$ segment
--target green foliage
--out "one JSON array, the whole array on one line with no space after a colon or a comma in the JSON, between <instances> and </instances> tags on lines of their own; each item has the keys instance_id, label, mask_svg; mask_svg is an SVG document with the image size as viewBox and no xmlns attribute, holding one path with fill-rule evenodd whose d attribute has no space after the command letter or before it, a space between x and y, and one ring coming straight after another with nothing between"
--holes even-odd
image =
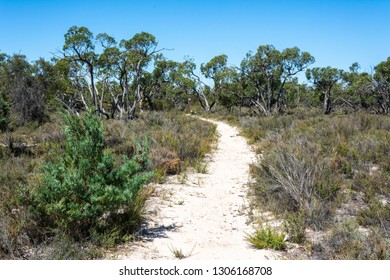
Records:
<instances>
[{"instance_id":1,"label":"green foliage","mask_svg":"<svg viewBox=\"0 0 390 280\"><path fill-rule=\"evenodd\" d=\"M152 173L144 173L147 163L148 147L138 144L137 154L131 160L124 155L121 166L115 166L112 155L104 147L103 129L100 119L89 111L85 117L67 116L64 130L66 137L64 157L59 156L56 162L46 165L41 181L37 188L32 190L31 196L33 204L32 210L37 214L37 218L46 224L79 239L85 238L95 232L109 231L118 226L125 231L131 231L135 226L131 220L126 220L132 212L132 204L135 200L139 191L151 177ZM115 224L122 221L126 224Z\"/></svg>"},{"instance_id":2,"label":"green foliage","mask_svg":"<svg viewBox=\"0 0 390 280\"><path fill-rule=\"evenodd\" d=\"M290 80L298 73L305 69L314 62L314 57L307 52L302 52L298 47L287 48L282 51L277 50L273 45L260 45L255 54L248 53L245 58L241 63L241 71L244 76L243 83L245 83L245 93L249 98L251 106L254 106L256 113L268 116L281 112L284 103L285 83Z\"/></svg>"},{"instance_id":3,"label":"green foliage","mask_svg":"<svg viewBox=\"0 0 390 280\"><path fill-rule=\"evenodd\" d=\"M0 91L0 131L4 131L3 132L7 129L9 122L9 117L10 107L8 103L5 99L2 93Z\"/></svg>"},{"instance_id":4,"label":"green foliage","mask_svg":"<svg viewBox=\"0 0 390 280\"><path fill-rule=\"evenodd\" d=\"M50 76L43 70L43 66L45 63L43 59L39 60L35 65L28 63L26 56L18 54L14 54L13 56L5 56L3 61L0 61L0 88L6 99L10 104L10 110L14 116L16 125L21 125L28 122L37 121L38 123L42 123L48 119L45 111L46 107L46 99L48 88L47 80ZM0 110L1 111L7 111L4 106L4 102L3 101Z\"/></svg>"},{"instance_id":5,"label":"green foliage","mask_svg":"<svg viewBox=\"0 0 390 280\"><path fill-rule=\"evenodd\" d=\"M332 96L334 88L338 82L342 77L342 71L338 69L329 67L315 67L317 68L310 69L306 71L306 76L308 80L312 81L315 86L315 89L322 95L323 101L323 113L328 114L332 111L333 101Z\"/></svg>"},{"instance_id":6,"label":"green foliage","mask_svg":"<svg viewBox=\"0 0 390 280\"><path fill-rule=\"evenodd\" d=\"M388 57L386 61L381 62L374 68L376 72L375 71L374 78L377 80L385 80L386 82L390 82L390 57Z\"/></svg>"},{"instance_id":7,"label":"green foliage","mask_svg":"<svg viewBox=\"0 0 390 280\"><path fill-rule=\"evenodd\" d=\"M301 212L296 212L298 213L291 213L287 215L287 218L285 222L285 226L286 230L289 235L289 240L292 242L300 244L304 243L306 239L306 232L305 213Z\"/></svg>"},{"instance_id":8,"label":"green foliage","mask_svg":"<svg viewBox=\"0 0 390 280\"><path fill-rule=\"evenodd\" d=\"M247 241L253 246L258 249L264 249L269 248L277 250L283 250L286 248L286 244L284 240L285 236L283 233L280 234L276 231L270 228L270 225L265 228L262 227L253 234L246 237Z\"/></svg>"},{"instance_id":9,"label":"green foliage","mask_svg":"<svg viewBox=\"0 0 390 280\"><path fill-rule=\"evenodd\" d=\"M373 228L366 234L359 231L357 224L353 221L347 221L335 226L332 230L330 235L325 238L324 244L322 250L323 250L322 254L328 259L346 259L350 260L354 259L361 260L381 260L390 259L390 242L384 235L383 231L377 228Z\"/></svg>"},{"instance_id":10,"label":"green foliage","mask_svg":"<svg viewBox=\"0 0 390 280\"><path fill-rule=\"evenodd\" d=\"M360 68L359 63L354 63L350 68L350 72L343 72L342 77L346 85L345 89L342 91L341 96L342 99L346 100L346 104L347 104L354 110L362 109L365 110L371 109L375 104L375 97L372 93L373 80L372 76L365 72L361 73L358 72Z\"/></svg>"},{"instance_id":11,"label":"green foliage","mask_svg":"<svg viewBox=\"0 0 390 280\"><path fill-rule=\"evenodd\" d=\"M390 220L390 206L388 205L384 205L379 199L373 198L368 202L368 207L365 209L361 209L358 214L358 223L364 226L381 226L386 229L387 228L389 228L389 234L390 232L390 224L388 220L389 218Z\"/></svg>"}]
</instances>

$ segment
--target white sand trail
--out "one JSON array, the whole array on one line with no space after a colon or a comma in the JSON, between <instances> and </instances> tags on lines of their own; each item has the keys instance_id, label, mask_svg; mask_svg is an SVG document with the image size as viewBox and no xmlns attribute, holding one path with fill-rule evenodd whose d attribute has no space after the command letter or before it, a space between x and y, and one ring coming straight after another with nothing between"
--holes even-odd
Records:
<instances>
[{"instance_id":1,"label":"white sand trail","mask_svg":"<svg viewBox=\"0 0 390 280\"><path fill-rule=\"evenodd\" d=\"M245 235L254 231L253 225L249 220L248 215L247 184L249 180L249 164L255 160L255 155L250 149L245 139L240 136L237 129L225 123L216 121L209 121L216 124L219 137L217 147L210 157L206 174L188 174L185 182L180 182L180 176L174 176L168 179L167 183L157 185L155 195L150 198L147 203L148 219L142 231L141 240L122 247L116 254L112 254L109 258L122 259L174 259L174 250L179 251L190 259L274 259L278 256L270 250L254 250L245 240Z\"/></svg>"}]
</instances>

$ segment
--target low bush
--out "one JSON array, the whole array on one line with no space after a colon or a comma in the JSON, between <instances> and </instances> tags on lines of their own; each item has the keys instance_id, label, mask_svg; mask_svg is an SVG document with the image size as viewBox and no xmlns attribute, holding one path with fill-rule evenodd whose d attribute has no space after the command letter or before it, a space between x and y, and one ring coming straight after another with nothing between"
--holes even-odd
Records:
<instances>
[{"instance_id":1,"label":"low bush","mask_svg":"<svg viewBox=\"0 0 390 280\"><path fill-rule=\"evenodd\" d=\"M305 242L306 238L306 231L305 214L302 212L293 212L288 214L286 219L285 222L285 228L287 233L288 233L290 241L298 244L302 244Z\"/></svg>"},{"instance_id":2,"label":"low bush","mask_svg":"<svg viewBox=\"0 0 390 280\"><path fill-rule=\"evenodd\" d=\"M283 233L279 233L275 230L274 230L270 228L272 227L268 226L266 228L262 227L252 234L247 236L246 239L252 246L258 249L265 249L269 248L277 250L283 250L286 248L286 244L284 240L285 239L285 235Z\"/></svg>"},{"instance_id":3,"label":"low bush","mask_svg":"<svg viewBox=\"0 0 390 280\"><path fill-rule=\"evenodd\" d=\"M253 168L252 172L257 179L257 183L254 188L258 198L262 203L266 203L269 209L279 214L285 214L298 211L304 213L306 220L309 224L321 229L329 217L332 206L332 201L338 189L334 185L323 180L323 176L325 167L323 162L319 157L315 149L310 152L300 146L298 150L293 151L289 147L295 147L291 142L289 146L280 145L271 152L266 154L259 162L257 168ZM310 153L311 157L306 156Z\"/></svg>"},{"instance_id":4,"label":"low bush","mask_svg":"<svg viewBox=\"0 0 390 280\"><path fill-rule=\"evenodd\" d=\"M22 258L25 254L25 250L26 246L30 245L30 240L28 233L33 223L26 206L24 199L25 194L24 187L28 184L29 178L28 174L34 171L35 162L26 156L16 157L6 150L3 158L0 158L0 164L1 168L0 177L0 248L0 259L9 258Z\"/></svg>"},{"instance_id":5,"label":"low bush","mask_svg":"<svg viewBox=\"0 0 390 280\"><path fill-rule=\"evenodd\" d=\"M363 209L358 212L358 221L360 225L365 226L378 226L383 228L383 229L388 231L389 237L390 235L390 205L383 204L380 200L376 198L372 198L367 204L367 208Z\"/></svg>"},{"instance_id":6,"label":"low bush","mask_svg":"<svg viewBox=\"0 0 390 280\"><path fill-rule=\"evenodd\" d=\"M366 233L359 231L356 222L352 221L344 221L344 222L334 227L329 235L326 237L322 246L322 250L321 254L323 258L328 259L349 259L347 260L356 259L361 260L365 259L370 260L379 260L390 259L390 242L383 234L382 230L376 227L371 229Z\"/></svg>"}]
</instances>

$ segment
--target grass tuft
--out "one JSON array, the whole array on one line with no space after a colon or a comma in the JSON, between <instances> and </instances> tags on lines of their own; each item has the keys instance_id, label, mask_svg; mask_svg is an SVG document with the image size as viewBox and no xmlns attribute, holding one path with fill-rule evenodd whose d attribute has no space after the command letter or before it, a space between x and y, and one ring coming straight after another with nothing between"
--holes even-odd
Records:
<instances>
[{"instance_id":1,"label":"grass tuft","mask_svg":"<svg viewBox=\"0 0 390 280\"><path fill-rule=\"evenodd\" d=\"M275 230L274 230L270 228L272 227L268 226L266 228L262 227L260 229L256 230L256 232L250 235L247 235L246 240L254 247L258 249L265 249L269 248L277 250L282 250L286 249L286 244L284 240L285 238L285 234L281 233L279 233Z\"/></svg>"}]
</instances>

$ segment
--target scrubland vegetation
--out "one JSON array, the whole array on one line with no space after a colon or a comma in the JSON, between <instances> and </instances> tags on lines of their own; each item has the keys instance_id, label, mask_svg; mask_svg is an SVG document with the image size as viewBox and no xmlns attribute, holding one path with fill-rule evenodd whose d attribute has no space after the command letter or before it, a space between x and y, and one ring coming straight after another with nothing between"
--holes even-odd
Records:
<instances>
[{"instance_id":1,"label":"scrubland vegetation","mask_svg":"<svg viewBox=\"0 0 390 280\"><path fill-rule=\"evenodd\" d=\"M100 258L104 248L109 248L119 243L135 238L143 219L144 203L153 190L152 186L146 187L147 182L162 183L167 175L187 172L187 169L195 167L210 150L215 138L215 126L186 116L179 112L145 112L136 119L127 123L115 120L100 121L99 117L90 113L83 117L66 116L55 119L38 127L19 127L3 135L2 142L7 144L1 148L1 213L1 258L18 258L73 259Z\"/></svg>"},{"instance_id":2,"label":"scrubland vegetation","mask_svg":"<svg viewBox=\"0 0 390 280\"><path fill-rule=\"evenodd\" d=\"M301 245L302 257L332 259L390 259L390 58L377 65L373 74L361 72L356 62L346 71L329 67L309 67L316 61L312 55L295 47L279 51L271 45L260 46L255 53L248 52L239 67L229 67L227 55L219 55L199 67L203 77L196 74L197 67L193 61L176 62L166 59L154 36L144 31L120 42L105 33L95 35L86 28L73 26L66 34L63 49L50 62L43 59L30 63L22 54L0 54L0 249L1 259L85 259L102 257L102 250L135 238L143 219L143 207L153 188L151 183L163 183L167 175L185 173L189 167L203 173L202 158L210 152L216 136L214 125L186 116L186 113L200 113L234 123L255 147L259 160L251 166L253 203L261 211L270 211L283 223L281 228L262 227L253 235L248 236L248 240L254 247L287 250L286 257L292 243ZM295 75L304 71L310 84L299 83ZM213 87L205 83L205 78L212 80Z\"/></svg>"},{"instance_id":3,"label":"scrubland vegetation","mask_svg":"<svg viewBox=\"0 0 390 280\"><path fill-rule=\"evenodd\" d=\"M389 170L390 134L390 118L386 116L371 115L363 113L321 116L309 114L264 118L240 118L243 133L255 142L259 156L258 162L252 165L251 171L256 181L252 186L259 207L271 211L277 216L284 220L284 228L291 242L310 245L310 254L316 257L331 259L388 259L390 250L388 236L390 228L389 218L390 214L390 174ZM315 240L307 233L308 229L327 233L323 239Z\"/></svg>"}]
</instances>

